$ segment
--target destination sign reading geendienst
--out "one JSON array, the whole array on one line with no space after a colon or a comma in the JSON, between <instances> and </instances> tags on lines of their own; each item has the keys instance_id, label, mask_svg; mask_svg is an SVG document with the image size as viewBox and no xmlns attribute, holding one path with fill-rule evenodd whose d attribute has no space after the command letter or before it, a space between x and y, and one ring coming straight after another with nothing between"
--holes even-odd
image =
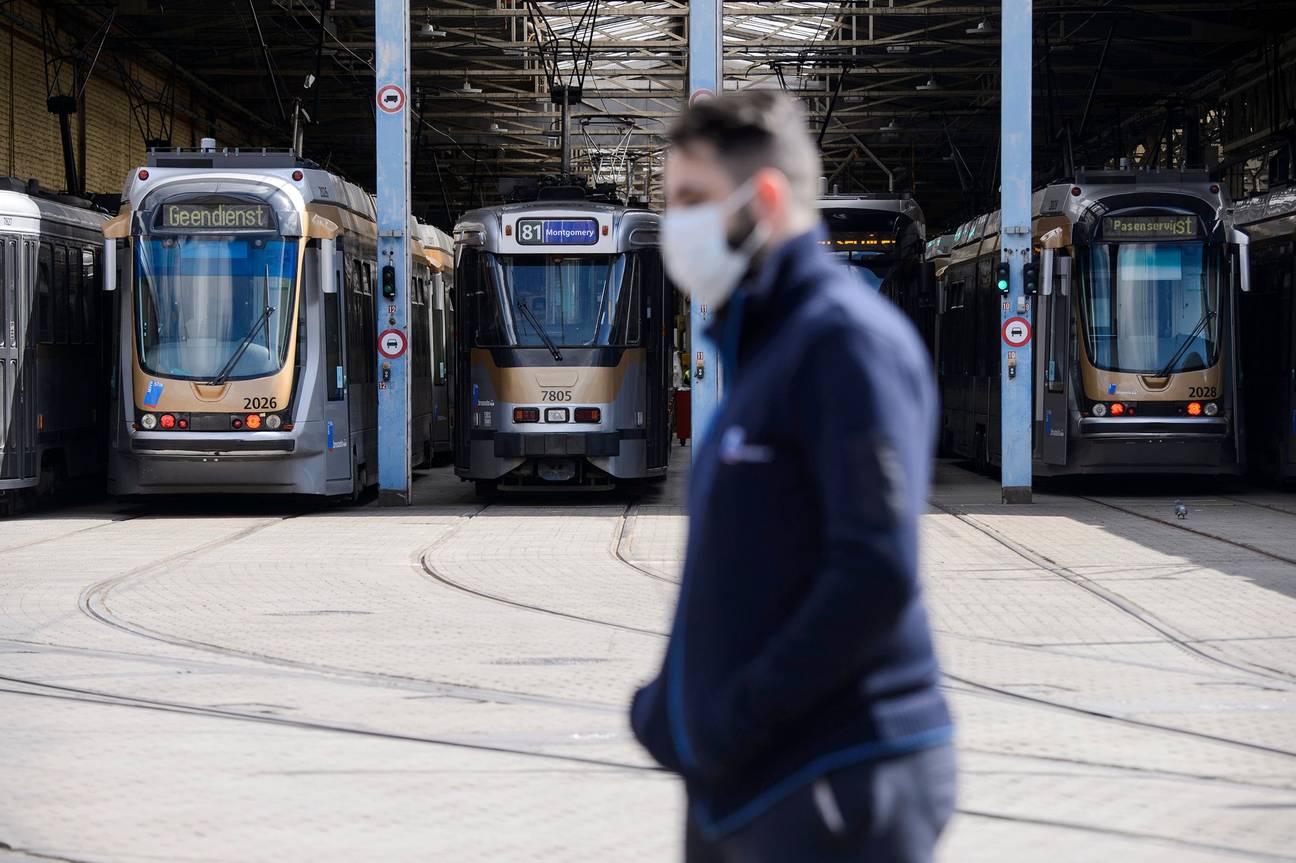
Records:
<instances>
[{"instance_id":1,"label":"destination sign reading geendienst","mask_svg":"<svg viewBox=\"0 0 1296 863\"><path fill-rule=\"evenodd\" d=\"M275 225L270 205L258 203L217 203L184 202L163 204L160 227L170 229L205 230L243 230L272 229Z\"/></svg>"}]
</instances>

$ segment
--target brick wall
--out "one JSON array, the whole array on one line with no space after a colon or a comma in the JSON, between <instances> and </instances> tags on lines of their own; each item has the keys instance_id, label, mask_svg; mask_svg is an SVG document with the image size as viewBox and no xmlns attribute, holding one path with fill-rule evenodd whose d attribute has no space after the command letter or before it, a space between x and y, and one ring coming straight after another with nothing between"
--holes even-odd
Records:
<instances>
[{"instance_id":1,"label":"brick wall","mask_svg":"<svg viewBox=\"0 0 1296 863\"><path fill-rule=\"evenodd\" d=\"M44 61L40 33L39 3L23 0L7 5L6 11L26 22L28 26L0 18L0 138L5 142L0 151L0 174L37 179L48 189L63 189L65 185L58 116L47 112ZM133 114L128 96L119 79L116 67L107 56L102 56L86 85L79 114L72 117L74 149L88 192L119 193L128 170L145 162L144 137ZM177 87L171 137L173 146L196 146L202 136L213 134L225 145L259 145L265 142L249 136L235 123L213 111L181 82ZM160 92L165 82L164 75L154 68L133 62L128 65L148 93Z\"/></svg>"}]
</instances>

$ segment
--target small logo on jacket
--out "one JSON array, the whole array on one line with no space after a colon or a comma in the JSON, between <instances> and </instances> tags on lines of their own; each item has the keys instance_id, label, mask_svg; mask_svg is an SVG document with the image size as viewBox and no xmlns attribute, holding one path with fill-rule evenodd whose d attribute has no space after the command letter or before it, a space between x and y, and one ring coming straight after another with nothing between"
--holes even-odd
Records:
<instances>
[{"instance_id":1,"label":"small logo on jacket","mask_svg":"<svg viewBox=\"0 0 1296 863\"><path fill-rule=\"evenodd\" d=\"M736 425L727 429L722 437L719 448L719 458L722 463L733 465L743 463L770 463L774 457L774 450L771 446L746 443L746 434L744 429Z\"/></svg>"}]
</instances>

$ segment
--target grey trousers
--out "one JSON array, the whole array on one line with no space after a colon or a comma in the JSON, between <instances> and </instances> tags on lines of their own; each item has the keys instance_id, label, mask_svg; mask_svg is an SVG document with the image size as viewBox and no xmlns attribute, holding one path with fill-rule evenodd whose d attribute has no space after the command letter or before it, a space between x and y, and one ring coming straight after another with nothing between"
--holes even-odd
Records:
<instances>
[{"instance_id":1,"label":"grey trousers","mask_svg":"<svg viewBox=\"0 0 1296 863\"><path fill-rule=\"evenodd\" d=\"M955 752L950 744L894 758L850 766L828 774L790 794L750 822L718 840L708 840L690 817L686 829L686 863L855 863L930 863L938 836L953 813L955 802Z\"/></svg>"}]
</instances>

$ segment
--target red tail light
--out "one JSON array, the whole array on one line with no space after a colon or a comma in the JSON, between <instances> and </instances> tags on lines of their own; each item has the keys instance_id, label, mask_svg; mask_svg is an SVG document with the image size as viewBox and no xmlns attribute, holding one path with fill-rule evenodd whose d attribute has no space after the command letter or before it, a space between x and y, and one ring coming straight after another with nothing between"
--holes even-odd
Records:
<instances>
[{"instance_id":1,"label":"red tail light","mask_svg":"<svg viewBox=\"0 0 1296 863\"><path fill-rule=\"evenodd\" d=\"M261 417L256 414L249 414L244 418L244 423L247 428L251 430L256 430L260 428L262 423Z\"/></svg>"},{"instance_id":2,"label":"red tail light","mask_svg":"<svg viewBox=\"0 0 1296 863\"><path fill-rule=\"evenodd\" d=\"M1202 405L1198 402L1190 402L1187 406L1187 411L1190 416L1199 416L1202 412Z\"/></svg>"},{"instance_id":3,"label":"red tail light","mask_svg":"<svg viewBox=\"0 0 1296 863\"><path fill-rule=\"evenodd\" d=\"M180 419L176 422L179 429L183 430L188 428L188 421L185 419Z\"/></svg>"},{"instance_id":4,"label":"red tail light","mask_svg":"<svg viewBox=\"0 0 1296 863\"><path fill-rule=\"evenodd\" d=\"M242 419L234 416L231 420L231 424L232 428L237 429L241 429L243 425Z\"/></svg>"},{"instance_id":5,"label":"red tail light","mask_svg":"<svg viewBox=\"0 0 1296 863\"><path fill-rule=\"evenodd\" d=\"M601 410L598 408L576 408L574 411L574 421L580 423L598 423L601 419Z\"/></svg>"},{"instance_id":6,"label":"red tail light","mask_svg":"<svg viewBox=\"0 0 1296 863\"><path fill-rule=\"evenodd\" d=\"M1112 403L1109 408L1111 416L1119 416L1124 415L1126 410L1124 405L1120 403Z\"/></svg>"},{"instance_id":7,"label":"red tail light","mask_svg":"<svg viewBox=\"0 0 1296 863\"><path fill-rule=\"evenodd\" d=\"M514 423L538 423L540 419L540 412L539 408L531 407L519 407L513 409L513 419Z\"/></svg>"},{"instance_id":8,"label":"red tail light","mask_svg":"<svg viewBox=\"0 0 1296 863\"><path fill-rule=\"evenodd\" d=\"M176 418L170 414L163 414L159 419L159 424L162 429L171 429L175 427L176 423Z\"/></svg>"}]
</instances>

